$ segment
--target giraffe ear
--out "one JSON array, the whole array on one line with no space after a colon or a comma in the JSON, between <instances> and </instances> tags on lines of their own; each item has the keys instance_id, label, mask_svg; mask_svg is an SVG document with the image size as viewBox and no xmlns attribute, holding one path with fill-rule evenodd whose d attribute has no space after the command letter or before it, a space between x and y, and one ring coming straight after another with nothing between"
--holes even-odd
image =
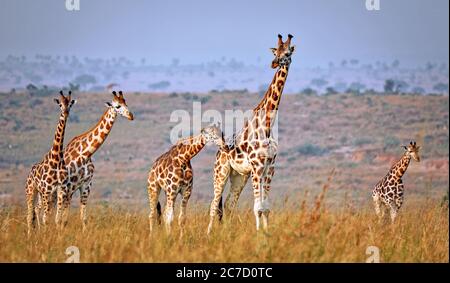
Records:
<instances>
[{"instance_id":1,"label":"giraffe ear","mask_svg":"<svg viewBox=\"0 0 450 283\"><path fill-rule=\"evenodd\" d=\"M271 52L275 55L276 55L277 49L278 48L270 48Z\"/></svg>"},{"instance_id":2,"label":"giraffe ear","mask_svg":"<svg viewBox=\"0 0 450 283\"><path fill-rule=\"evenodd\" d=\"M108 107L112 107L112 104L110 102L106 102L105 105Z\"/></svg>"},{"instance_id":3,"label":"giraffe ear","mask_svg":"<svg viewBox=\"0 0 450 283\"><path fill-rule=\"evenodd\" d=\"M59 105L60 103L59 99L55 98L54 99L53 101L57 104Z\"/></svg>"},{"instance_id":4,"label":"giraffe ear","mask_svg":"<svg viewBox=\"0 0 450 283\"><path fill-rule=\"evenodd\" d=\"M72 105L76 104L77 100L71 100L70 106L74 106Z\"/></svg>"},{"instance_id":5,"label":"giraffe ear","mask_svg":"<svg viewBox=\"0 0 450 283\"><path fill-rule=\"evenodd\" d=\"M296 46L294 45L289 47L291 53L294 53L295 49L296 51Z\"/></svg>"},{"instance_id":6,"label":"giraffe ear","mask_svg":"<svg viewBox=\"0 0 450 283\"><path fill-rule=\"evenodd\" d=\"M407 147L405 146L401 146L406 150L407 150Z\"/></svg>"}]
</instances>

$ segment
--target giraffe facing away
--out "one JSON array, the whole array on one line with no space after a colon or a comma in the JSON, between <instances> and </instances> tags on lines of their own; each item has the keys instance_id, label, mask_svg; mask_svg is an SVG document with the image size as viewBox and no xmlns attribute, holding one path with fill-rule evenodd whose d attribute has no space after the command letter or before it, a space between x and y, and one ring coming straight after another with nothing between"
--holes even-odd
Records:
<instances>
[{"instance_id":1,"label":"giraffe facing away","mask_svg":"<svg viewBox=\"0 0 450 283\"><path fill-rule=\"evenodd\" d=\"M44 226L47 222L47 218L52 205L52 200L55 193L60 190L66 185L68 176L67 171L64 165L63 148L65 130L70 110L76 101L71 99L71 91L67 97L60 90L60 99L55 98L54 101L60 108L60 114L51 149L44 157L42 161L32 166L32 168L28 176L26 183L27 219L28 235L30 235L32 226L37 219L38 226L40 226L40 207L44 208L42 219Z\"/></svg>"},{"instance_id":2,"label":"giraffe facing away","mask_svg":"<svg viewBox=\"0 0 450 283\"><path fill-rule=\"evenodd\" d=\"M216 155L214 171L214 196L210 208L210 220L208 228L208 235L212 230L214 221L218 213L221 219L222 214L221 210L222 194L227 181L230 180L230 191L225 203L225 211L228 215L235 206L242 191L249 177L252 176L252 183L254 199L254 212L256 220L256 229L260 230L260 219L262 215L264 231L268 229L269 206L268 195L272 178L274 174L274 165L277 152L277 143L273 138L271 131L278 109L281 97L291 61L291 56L296 48L290 44L293 36L289 34L287 40L283 43L282 36L278 34L278 48L270 48L276 58L272 61L271 67L277 70L269 87L260 103L255 107L251 118L245 122L243 129L234 136L227 150L220 148Z\"/></svg>"},{"instance_id":3,"label":"giraffe facing away","mask_svg":"<svg viewBox=\"0 0 450 283\"><path fill-rule=\"evenodd\" d=\"M406 150L400 160L393 165L385 177L381 181L377 183L372 193L372 197L375 205L375 213L382 219L384 218L385 208L390 209L391 222L393 223L397 215L398 211L402 205L404 196L404 186L402 181L402 177L405 173L409 165L412 157L415 161L420 162L419 150L421 146L417 146L415 141L411 141L408 146L402 146Z\"/></svg>"},{"instance_id":4,"label":"giraffe facing away","mask_svg":"<svg viewBox=\"0 0 450 283\"><path fill-rule=\"evenodd\" d=\"M86 212L86 207L92 184L92 180L94 173L94 165L91 159L93 155L105 141L111 130L118 115L120 115L130 120L134 119L133 115L129 110L124 98L121 90L118 95L113 90L113 98L111 103L107 101L106 105L107 109L96 124L88 131L72 139L65 148L64 155L64 159L68 175L68 183L65 190L58 194L58 210L56 220L57 224L63 221L66 225L70 202L75 191L80 190L80 216L82 223L83 230L85 230L87 221Z\"/></svg>"},{"instance_id":5,"label":"giraffe facing away","mask_svg":"<svg viewBox=\"0 0 450 283\"><path fill-rule=\"evenodd\" d=\"M193 172L190 160L195 156L210 142L214 143L225 150L226 145L221 131L219 126L213 125L202 129L200 134L186 138L180 140L165 153L158 158L154 163L148 174L148 185L147 189L148 193L150 207L149 222L151 234L156 220L160 223L161 207L158 198L162 188L166 195L166 203L164 209L164 220L167 232L170 232L173 217L175 200L179 193L182 197L178 221L182 235L185 222L186 207L192 191L193 183Z\"/></svg>"}]
</instances>

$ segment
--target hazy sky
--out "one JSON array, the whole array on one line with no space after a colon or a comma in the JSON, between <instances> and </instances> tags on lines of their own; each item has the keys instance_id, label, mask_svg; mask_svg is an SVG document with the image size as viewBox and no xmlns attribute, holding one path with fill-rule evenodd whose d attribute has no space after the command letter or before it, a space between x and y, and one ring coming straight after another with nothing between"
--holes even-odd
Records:
<instances>
[{"instance_id":1,"label":"hazy sky","mask_svg":"<svg viewBox=\"0 0 450 283\"><path fill-rule=\"evenodd\" d=\"M125 56L135 60L145 57L149 63L169 63L174 58L179 58L182 63L196 63L224 57L240 60L247 63L270 62L272 56L268 49L276 44L276 34L293 34L298 53L294 62L296 66L309 66L324 65L331 61L339 62L343 59L355 58L363 61L390 60L399 59L403 65L415 65L428 61L449 62L449 0L381 0L381 11L366 11L365 0L219 0L172 0L156 1L132 0L128 1L110 0L80 0L80 11L66 11L65 0L0 0L0 57L8 54L32 56L37 53L56 55L71 55L95 57Z\"/></svg>"}]
</instances>

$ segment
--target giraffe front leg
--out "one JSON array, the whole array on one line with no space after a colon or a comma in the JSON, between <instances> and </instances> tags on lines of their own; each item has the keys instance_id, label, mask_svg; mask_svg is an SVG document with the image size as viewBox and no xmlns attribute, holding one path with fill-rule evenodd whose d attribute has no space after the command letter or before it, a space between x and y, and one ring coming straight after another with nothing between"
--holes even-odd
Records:
<instances>
[{"instance_id":1,"label":"giraffe front leg","mask_svg":"<svg viewBox=\"0 0 450 283\"><path fill-rule=\"evenodd\" d=\"M214 171L214 197L211 203L210 208L210 221L207 230L208 235L211 233L214 223L219 207L219 203L221 202L222 194L230 172L230 166L228 162L219 152L216 159Z\"/></svg>"},{"instance_id":2,"label":"giraffe front leg","mask_svg":"<svg viewBox=\"0 0 450 283\"><path fill-rule=\"evenodd\" d=\"M67 209L67 198L68 190L66 187L62 187L61 189L57 191L57 202L56 200L57 207L56 211L55 222L58 228L62 228L62 219L64 214L65 216L65 209ZM65 226L65 221L68 219L64 219L64 224Z\"/></svg>"},{"instance_id":3,"label":"giraffe front leg","mask_svg":"<svg viewBox=\"0 0 450 283\"><path fill-rule=\"evenodd\" d=\"M390 207L390 211L391 223L394 223L397 216L398 209L397 208L395 204L394 203L390 203L389 206Z\"/></svg>"},{"instance_id":4,"label":"giraffe front leg","mask_svg":"<svg viewBox=\"0 0 450 283\"><path fill-rule=\"evenodd\" d=\"M92 183L90 180L87 184L82 186L80 192L80 218L82 222L82 231L85 232L86 230L87 222L87 218L86 209L88 198L90 194L90 191Z\"/></svg>"},{"instance_id":5,"label":"giraffe front leg","mask_svg":"<svg viewBox=\"0 0 450 283\"><path fill-rule=\"evenodd\" d=\"M29 237L31 234L31 230L36 216L34 206L34 200L37 192L36 191L31 181L29 179L27 182L26 194L27 210L27 233Z\"/></svg>"},{"instance_id":6,"label":"giraffe front leg","mask_svg":"<svg viewBox=\"0 0 450 283\"><path fill-rule=\"evenodd\" d=\"M256 224L256 230L259 231L260 227L260 219L263 213L267 213L268 208L265 207L264 196L263 184L264 172L264 166L254 166L252 169L252 181L254 200L254 212Z\"/></svg>"},{"instance_id":7,"label":"giraffe front leg","mask_svg":"<svg viewBox=\"0 0 450 283\"><path fill-rule=\"evenodd\" d=\"M262 205L263 209L262 213L263 225L263 229L268 232L268 225L270 210L269 198L269 194L271 187L271 182L275 172L274 160L274 158L267 169L265 177L264 175L263 192Z\"/></svg>"},{"instance_id":8,"label":"giraffe front leg","mask_svg":"<svg viewBox=\"0 0 450 283\"><path fill-rule=\"evenodd\" d=\"M381 204L379 196L380 195L374 194L373 197L375 212L379 219L383 218L382 217L381 206Z\"/></svg>"},{"instance_id":9,"label":"giraffe front leg","mask_svg":"<svg viewBox=\"0 0 450 283\"><path fill-rule=\"evenodd\" d=\"M153 231L153 227L157 218L157 216L159 220L161 213L161 209L158 200L160 189L159 185L154 182L150 182L149 181L147 190L148 192L150 210L149 219L149 225L150 233L151 235Z\"/></svg>"},{"instance_id":10,"label":"giraffe front leg","mask_svg":"<svg viewBox=\"0 0 450 283\"><path fill-rule=\"evenodd\" d=\"M178 219L178 223L180 228L180 238L183 237L185 226L186 216L186 212L187 204L191 195L192 189L192 181L191 181L190 185L187 186L182 194L182 200L180 206L180 211Z\"/></svg>"},{"instance_id":11,"label":"giraffe front leg","mask_svg":"<svg viewBox=\"0 0 450 283\"><path fill-rule=\"evenodd\" d=\"M42 202L43 210L42 223L44 226L47 225L47 218L49 214L50 210L50 206L49 202L50 192L45 192L44 196L43 194L42 197Z\"/></svg>"},{"instance_id":12,"label":"giraffe front leg","mask_svg":"<svg viewBox=\"0 0 450 283\"><path fill-rule=\"evenodd\" d=\"M167 234L171 234L171 226L173 221L174 215L173 217L174 211L174 204L177 196L176 189L174 186L172 186L168 188L167 193L167 197L166 204L164 210L164 220Z\"/></svg>"},{"instance_id":13,"label":"giraffe front leg","mask_svg":"<svg viewBox=\"0 0 450 283\"><path fill-rule=\"evenodd\" d=\"M34 208L35 212L35 217L38 229L40 229L41 224L40 219L40 212L42 208L42 201L41 197L39 193L37 193L37 199L36 204Z\"/></svg>"}]
</instances>

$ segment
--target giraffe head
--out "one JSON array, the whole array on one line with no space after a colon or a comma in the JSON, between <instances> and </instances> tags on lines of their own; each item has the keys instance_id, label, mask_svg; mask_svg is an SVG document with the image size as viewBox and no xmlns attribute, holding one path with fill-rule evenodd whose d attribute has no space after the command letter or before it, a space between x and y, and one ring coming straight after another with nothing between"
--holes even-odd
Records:
<instances>
[{"instance_id":1,"label":"giraffe head","mask_svg":"<svg viewBox=\"0 0 450 283\"><path fill-rule=\"evenodd\" d=\"M134 118L133 114L130 112L123 96L123 95L122 91L119 91L119 95L114 91L112 92L113 96L113 99L111 103L109 102L106 103L106 106L109 107L118 114L128 119L129 120L133 120Z\"/></svg>"},{"instance_id":2,"label":"giraffe head","mask_svg":"<svg viewBox=\"0 0 450 283\"><path fill-rule=\"evenodd\" d=\"M288 39L283 43L282 37L279 33L278 36L278 44L277 48L271 48L272 53L274 54L275 58L272 62L271 67L275 68L283 66L289 66L291 62L291 56L295 49L295 46L291 46L291 39L294 37L290 34L288 34Z\"/></svg>"},{"instance_id":3,"label":"giraffe head","mask_svg":"<svg viewBox=\"0 0 450 283\"><path fill-rule=\"evenodd\" d=\"M206 143L213 142L218 146L222 146L224 143L224 138L223 133L221 130L220 123L217 125L214 124L206 127L201 130L201 135L205 138L206 142Z\"/></svg>"},{"instance_id":4,"label":"giraffe head","mask_svg":"<svg viewBox=\"0 0 450 283\"><path fill-rule=\"evenodd\" d=\"M419 153L420 146L417 146L415 141L411 141L409 145L407 146L402 146L405 150L406 151L405 154L412 157L415 161L420 162L420 158Z\"/></svg>"},{"instance_id":5,"label":"giraffe head","mask_svg":"<svg viewBox=\"0 0 450 283\"><path fill-rule=\"evenodd\" d=\"M71 99L71 92L70 90L68 96L64 96L62 89L59 94L60 94L60 98L54 98L54 102L60 107L61 113L65 114L69 114L69 112L71 108L76 102L76 100Z\"/></svg>"}]
</instances>

